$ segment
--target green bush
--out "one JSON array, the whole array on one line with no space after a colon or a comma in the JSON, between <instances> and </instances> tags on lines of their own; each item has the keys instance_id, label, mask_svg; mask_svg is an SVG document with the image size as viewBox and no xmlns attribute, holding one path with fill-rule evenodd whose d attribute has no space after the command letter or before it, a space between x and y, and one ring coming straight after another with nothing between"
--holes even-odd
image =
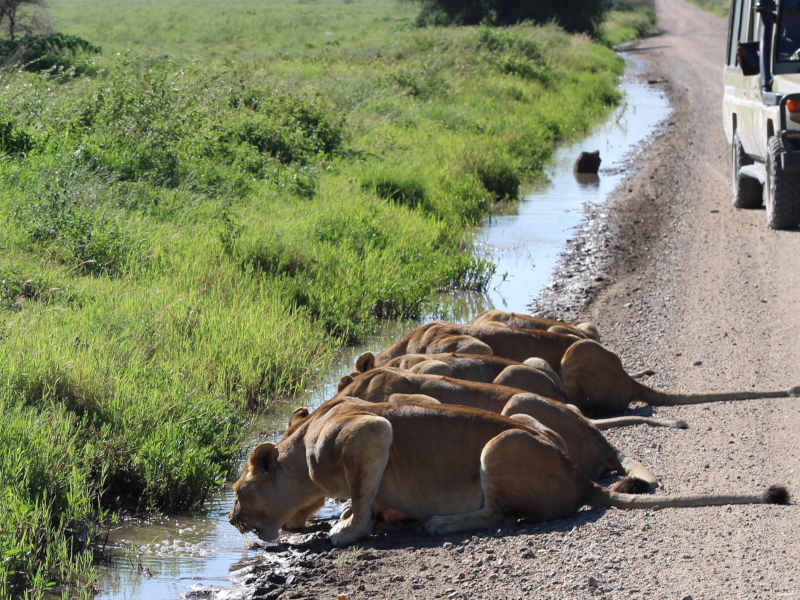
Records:
<instances>
[{"instance_id":1,"label":"green bush","mask_svg":"<svg viewBox=\"0 0 800 600\"><path fill-rule=\"evenodd\" d=\"M690 0L696 5L712 13L720 16L727 17L731 4L728 0Z\"/></svg>"},{"instance_id":2,"label":"green bush","mask_svg":"<svg viewBox=\"0 0 800 600\"><path fill-rule=\"evenodd\" d=\"M131 259L143 257L141 244L122 229L117 221L97 210L96 201L97 195L103 188L95 183L90 174L72 170L62 177L63 173L57 171L43 181L35 200L19 203L12 210L19 229L24 232L30 244L48 251L57 259L86 274L118 275L123 273Z\"/></svg>"},{"instance_id":3,"label":"green bush","mask_svg":"<svg viewBox=\"0 0 800 600\"><path fill-rule=\"evenodd\" d=\"M636 39L655 32L656 15L653 5L645 0L644 2L620 3L618 9L607 11L604 20L597 29L597 35L600 40L611 46Z\"/></svg>"},{"instance_id":4,"label":"green bush","mask_svg":"<svg viewBox=\"0 0 800 600\"><path fill-rule=\"evenodd\" d=\"M23 310L31 301L49 305L57 303L65 305L76 300L76 296L70 289L68 285L57 283L47 274L41 272L25 274L22 268L16 265L0 265L0 309L15 311Z\"/></svg>"},{"instance_id":5,"label":"green bush","mask_svg":"<svg viewBox=\"0 0 800 600\"><path fill-rule=\"evenodd\" d=\"M362 188L373 192L378 196L394 203L412 208L420 208L426 210L432 210L423 182L412 174L399 171L394 172L382 170L368 173L362 181Z\"/></svg>"},{"instance_id":6,"label":"green bush","mask_svg":"<svg viewBox=\"0 0 800 600\"><path fill-rule=\"evenodd\" d=\"M496 31L488 27L484 26L479 29L478 36L479 46L485 48L490 51L493 61L501 72L540 82L545 84L553 77L553 71L547 60L543 51L536 41L517 37L510 32Z\"/></svg>"},{"instance_id":7,"label":"green bush","mask_svg":"<svg viewBox=\"0 0 800 600\"><path fill-rule=\"evenodd\" d=\"M85 60L80 59L86 55L101 53L101 48L77 36L60 33L54 33L46 35L29 35L14 39L0 39L0 59L7 64L17 65L25 70L37 72L54 70L61 71L71 69L77 74L94 72L94 68Z\"/></svg>"},{"instance_id":8,"label":"green bush","mask_svg":"<svg viewBox=\"0 0 800 600\"><path fill-rule=\"evenodd\" d=\"M25 131L16 126L10 121L0 122L0 153L10 154L14 155L19 154L25 154L31 151L33 147L33 142L31 136Z\"/></svg>"},{"instance_id":9,"label":"green bush","mask_svg":"<svg viewBox=\"0 0 800 600\"><path fill-rule=\"evenodd\" d=\"M453 24L458 25L486 23L501 25L506 25L529 21L540 23L555 21L568 30L591 32L599 21L605 8L605 0L541 0L534 2L520 2L516 0L420 0L422 10L416 21L421 24Z\"/></svg>"},{"instance_id":10,"label":"green bush","mask_svg":"<svg viewBox=\"0 0 800 600\"><path fill-rule=\"evenodd\" d=\"M331 118L329 109L317 98L249 89L230 96L230 107L237 109L248 109L238 122L220 128L219 142L246 143L286 164L294 162L306 162L316 154L329 155L340 146L342 139L341 124Z\"/></svg>"}]
</instances>

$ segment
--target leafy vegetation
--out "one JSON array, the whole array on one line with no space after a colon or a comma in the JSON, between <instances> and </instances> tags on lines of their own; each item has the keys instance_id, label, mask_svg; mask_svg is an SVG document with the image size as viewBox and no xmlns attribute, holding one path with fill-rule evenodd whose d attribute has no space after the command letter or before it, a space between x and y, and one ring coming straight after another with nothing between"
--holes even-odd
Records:
<instances>
[{"instance_id":1,"label":"leafy vegetation","mask_svg":"<svg viewBox=\"0 0 800 600\"><path fill-rule=\"evenodd\" d=\"M50 1L50 11L65 40L92 40L79 56L84 68L39 71L5 70L0 91L0 412L0 597L38 596L47 590L71 596L88 594L92 585L90 544L109 515L118 511L172 511L196 508L230 474L253 410L268 410L318 376L339 346L362 337L379 319L418 316L426 299L442 289L482 289L492 267L471 254L471 232L499 198L515 198L525 182L539 176L556 143L582 134L620 99L615 87L622 60L584 36L570 36L556 26L416 28L414 6L386 1L283 3L272 0L172 0L140 6L118 0Z\"/></svg>"},{"instance_id":2,"label":"leafy vegetation","mask_svg":"<svg viewBox=\"0 0 800 600\"><path fill-rule=\"evenodd\" d=\"M517 24L526 21L536 22L542 24L554 21L570 31L591 32L600 21L606 6L605 0L539 0L535 2L521 2L517 0L420 0L422 9L416 20L420 24L437 24L475 25L481 23L499 25Z\"/></svg>"},{"instance_id":3,"label":"leafy vegetation","mask_svg":"<svg viewBox=\"0 0 800 600\"><path fill-rule=\"evenodd\" d=\"M654 0L614 0L605 14L603 22L597 27L597 37L612 47L656 32L655 25L656 20L654 4Z\"/></svg>"},{"instance_id":4,"label":"leafy vegetation","mask_svg":"<svg viewBox=\"0 0 800 600\"><path fill-rule=\"evenodd\" d=\"M59 72L70 71L74 74L81 74L86 72L88 63L84 58L88 55L101 53L100 48L77 36L54 33L45 35L29 35L19 38L0 40L0 60L7 65L19 66L25 70L32 71L48 71Z\"/></svg>"},{"instance_id":5,"label":"leafy vegetation","mask_svg":"<svg viewBox=\"0 0 800 600\"><path fill-rule=\"evenodd\" d=\"M691 2L708 11L720 16L727 17L730 9L731 4L730 0L691 0Z\"/></svg>"}]
</instances>

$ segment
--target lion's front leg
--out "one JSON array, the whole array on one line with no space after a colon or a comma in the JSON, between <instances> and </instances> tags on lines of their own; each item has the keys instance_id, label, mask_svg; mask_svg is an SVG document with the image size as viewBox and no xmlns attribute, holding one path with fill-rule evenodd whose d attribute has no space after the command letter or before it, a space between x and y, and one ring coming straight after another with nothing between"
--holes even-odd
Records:
<instances>
[{"instance_id":1,"label":"lion's front leg","mask_svg":"<svg viewBox=\"0 0 800 600\"><path fill-rule=\"evenodd\" d=\"M388 461L390 448L392 443L392 426L386 418L365 415L357 418L343 427L337 436L336 444L339 449L345 476L350 488L351 506L349 511L345 511L330 532L331 542L337 546L347 545L371 533L373 522L373 505Z\"/></svg>"}]
</instances>

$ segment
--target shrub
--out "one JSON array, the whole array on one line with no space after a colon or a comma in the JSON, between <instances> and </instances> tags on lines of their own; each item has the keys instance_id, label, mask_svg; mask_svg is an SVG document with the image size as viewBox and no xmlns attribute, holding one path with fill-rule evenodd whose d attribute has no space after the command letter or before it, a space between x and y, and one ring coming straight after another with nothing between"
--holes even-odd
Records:
<instances>
[{"instance_id":1,"label":"shrub","mask_svg":"<svg viewBox=\"0 0 800 600\"><path fill-rule=\"evenodd\" d=\"M441 24L472 25L484 22L499 25L506 25L528 21L540 23L555 21L569 31L592 31L599 20L605 7L605 0L538 0L534 2L520 2L516 0L421 0L422 10L416 22L423 24Z\"/></svg>"},{"instance_id":2,"label":"shrub","mask_svg":"<svg viewBox=\"0 0 800 600\"><path fill-rule=\"evenodd\" d=\"M76 73L84 73L92 71L88 63L77 60L83 55L101 53L100 48L81 38L71 35L59 33L54 33L47 35L29 35L21 38L0 40L0 58L7 63L18 65L25 70L36 72L54 69L61 70L74 69Z\"/></svg>"},{"instance_id":3,"label":"shrub","mask_svg":"<svg viewBox=\"0 0 800 600\"><path fill-rule=\"evenodd\" d=\"M553 75L553 70L539 44L534 40L519 38L510 32L494 30L485 26L478 30L478 46L489 50L491 59L502 73L512 74L525 79L548 83Z\"/></svg>"},{"instance_id":4,"label":"shrub","mask_svg":"<svg viewBox=\"0 0 800 600\"><path fill-rule=\"evenodd\" d=\"M36 198L14 206L12 213L30 243L48 250L59 260L69 264L84 274L118 275L126 268L129 258L134 255L141 259L141 244L123 230L116 221L100 212L95 204L102 185L89 174L78 171L54 172L50 178L44 178Z\"/></svg>"},{"instance_id":5,"label":"shrub","mask_svg":"<svg viewBox=\"0 0 800 600\"><path fill-rule=\"evenodd\" d=\"M431 207L423 182L418 178L410 174L385 172L371 172L362 181L362 189L372 191L378 196L396 204L402 205L412 208L422 208L429 211Z\"/></svg>"},{"instance_id":6,"label":"shrub","mask_svg":"<svg viewBox=\"0 0 800 600\"><path fill-rule=\"evenodd\" d=\"M332 118L330 107L326 107L319 97L245 89L230 95L229 103L232 108L246 108L251 110L239 122L228 128L223 127L221 139L233 139L250 144L262 152L277 158L284 164L297 161L304 162L316 154L330 154L339 147L342 141L341 123Z\"/></svg>"},{"instance_id":7,"label":"shrub","mask_svg":"<svg viewBox=\"0 0 800 600\"><path fill-rule=\"evenodd\" d=\"M31 136L25 131L15 126L11 121L0 122L0 153L4 153L13 155L20 154L25 154L31 151L33 144Z\"/></svg>"},{"instance_id":8,"label":"shrub","mask_svg":"<svg viewBox=\"0 0 800 600\"><path fill-rule=\"evenodd\" d=\"M0 266L0 308L16 311L22 309L26 302L40 302L48 304L58 301L67 303L73 300L74 296L70 291L68 287L56 285L50 278L42 274L23 275L22 269L14 265Z\"/></svg>"},{"instance_id":9,"label":"shrub","mask_svg":"<svg viewBox=\"0 0 800 600\"><path fill-rule=\"evenodd\" d=\"M511 199L517 199L519 192L520 180L516 170L509 160L500 153L487 152L483 154L471 153L464 157L464 169L475 176L480 182L485 190L490 193L494 200Z\"/></svg>"},{"instance_id":10,"label":"shrub","mask_svg":"<svg viewBox=\"0 0 800 600\"><path fill-rule=\"evenodd\" d=\"M483 185L497 200L506 198L515 200L518 196L520 181L518 176L513 167L506 163L499 161L479 162L475 167L478 176Z\"/></svg>"}]
</instances>

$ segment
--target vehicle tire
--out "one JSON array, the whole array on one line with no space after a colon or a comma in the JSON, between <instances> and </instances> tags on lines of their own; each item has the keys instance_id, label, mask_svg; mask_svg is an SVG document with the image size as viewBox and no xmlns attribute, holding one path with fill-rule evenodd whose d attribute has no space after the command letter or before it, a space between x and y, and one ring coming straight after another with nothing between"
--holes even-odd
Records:
<instances>
[{"instance_id":1,"label":"vehicle tire","mask_svg":"<svg viewBox=\"0 0 800 600\"><path fill-rule=\"evenodd\" d=\"M738 132L734 132L731 146L732 148L732 188L733 194L732 201L734 207L745 209L759 208L762 203L762 185L757 179L744 175L740 171L741 167L754 163L744 152L742 145L739 139Z\"/></svg>"},{"instance_id":2,"label":"vehicle tire","mask_svg":"<svg viewBox=\"0 0 800 600\"><path fill-rule=\"evenodd\" d=\"M786 229L794 227L800 223L800 177L794 173L787 173L782 169L779 158L784 149L783 141L778 134L769 139L766 166L766 178L764 189L767 219L768 226L774 229Z\"/></svg>"}]
</instances>

